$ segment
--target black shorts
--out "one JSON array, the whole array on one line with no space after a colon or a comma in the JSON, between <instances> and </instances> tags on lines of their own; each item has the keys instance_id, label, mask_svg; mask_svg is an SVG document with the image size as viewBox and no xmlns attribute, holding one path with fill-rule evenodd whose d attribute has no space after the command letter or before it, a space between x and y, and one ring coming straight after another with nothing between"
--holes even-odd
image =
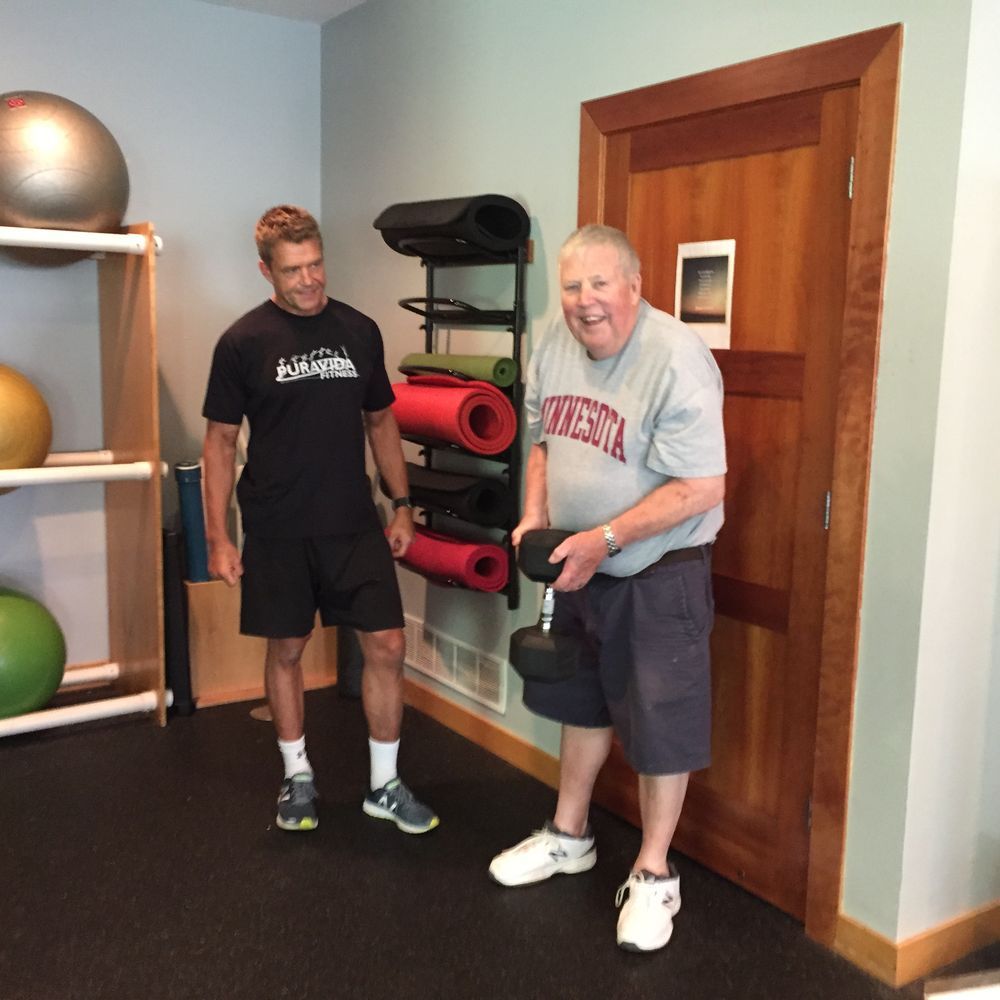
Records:
<instances>
[{"instance_id":1,"label":"black shorts","mask_svg":"<svg viewBox=\"0 0 1000 1000\"><path fill-rule=\"evenodd\" d=\"M678 774L707 767L710 761L711 693L709 642L714 612L711 585L710 545L686 551L679 561L662 561L630 577L618 578L598 574L579 592L557 593L552 629L580 636L583 644L579 670L564 682L525 682L523 700L528 709L556 721L581 728L613 727L633 768L642 775Z\"/></svg>"},{"instance_id":2,"label":"black shorts","mask_svg":"<svg viewBox=\"0 0 1000 1000\"><path fill-rule=\"evenodd\" d=\"M303 637L311 632L318 609L323 626L349 625L366 633L403 627L403 612L394 561L385 535L379 530L356 535L335 535L296 539L263 538L247 533L244 544L240 630L243 634L273 638Z\"/></svg>"}]
</instances>

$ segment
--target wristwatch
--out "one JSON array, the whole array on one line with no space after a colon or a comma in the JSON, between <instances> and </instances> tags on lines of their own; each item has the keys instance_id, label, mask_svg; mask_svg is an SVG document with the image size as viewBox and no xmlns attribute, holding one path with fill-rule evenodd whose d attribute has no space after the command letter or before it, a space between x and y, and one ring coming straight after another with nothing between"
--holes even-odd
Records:
<instances>
[{"instance_id":1,"label":"wristwatch","mask_svg":"<svg viewBox=\"0 0 1000 1000\"><path fill-rule=\"evenodd\" d=\"M408 496L405 496L397 498L391 500L391 507L393 511L395 511L401 508L408 508L412 509L414 505L411 498Z\"/></svg>"},{"instance_id":2,"label":"wristwatch","mask_svg":"<svg viewBox=\"0 0 1000 1000\"><path fill-rule=\"evenodd\" d=\"M608 557L612 557L620 553L622 550L618 543L609 522L602 526L602 530L607 550Z\"/></svg>"}]
</instances>

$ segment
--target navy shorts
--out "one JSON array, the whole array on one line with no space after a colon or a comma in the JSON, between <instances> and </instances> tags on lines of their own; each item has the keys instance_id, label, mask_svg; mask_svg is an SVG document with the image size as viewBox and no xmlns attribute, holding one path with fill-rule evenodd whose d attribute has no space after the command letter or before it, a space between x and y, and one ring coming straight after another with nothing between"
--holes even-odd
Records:
<instances>
[{"instance_id":1,"label":"navy shorts","mask_svg":"<svg viewBox=\"0 0 1000 1000\"><path fill-rule=\"evenodd\" d=\"M387 540L380 530L354 535L335 535L307 538L264 538L247 533L244 544L240 630L243 634L273 638L303 637L311 632L318 609L323 626L348 625L365 632L403 628L403 613L395 566Z\"/></svg>"},{"instance_id":2,"label":"navy shorts","mask_svg":"<svg viewBox=\"0 0 1000 1000\"><path fill-rule=\"evenodd\" d=\"M710 545L668 554L667 558L630 577L618 578L597 573L581 591L557 593L552 630L580 636L584 645L576 675L560 682L524 682L524 705L538 714L561 723L584 728L614 727L630 765L640 774L663 775L684 773L707 767L710 761L711 691L709 640L713 619Z\"/></svg>"}]
</instances>

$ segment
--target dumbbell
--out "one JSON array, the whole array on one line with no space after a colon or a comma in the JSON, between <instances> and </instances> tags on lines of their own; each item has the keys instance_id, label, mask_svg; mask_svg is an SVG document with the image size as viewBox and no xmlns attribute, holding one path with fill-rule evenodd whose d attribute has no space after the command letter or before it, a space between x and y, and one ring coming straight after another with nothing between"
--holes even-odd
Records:
<instances>
[{"instance_id":1,"label":"dumbbell","mask_svg":"<svg viewBox=\"0 0 1000 1000\"><path fill-rule=\"evenodd\" d=\"M563 569L564 561L551 564L548 560L554 549L574 532L553 529L540 529L526 532L521 539L518 551L518 564L522 572L533 581L546 584L539 621L536 625L516 630L510 637L509 659L512 666L524 680L549 682L566 679L574 675L578 666L581 647L578 637L553 632L551 625L554 609L555 594L552 585Z\"/></svg>"}]
</instances>

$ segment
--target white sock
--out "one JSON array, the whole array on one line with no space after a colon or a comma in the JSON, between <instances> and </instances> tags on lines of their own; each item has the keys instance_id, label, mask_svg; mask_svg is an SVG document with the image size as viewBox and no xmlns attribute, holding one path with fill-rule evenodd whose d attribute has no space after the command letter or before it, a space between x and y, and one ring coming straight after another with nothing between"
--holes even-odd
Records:
<instances>
[{"instance_id":1,"label":"white sock","mask_svg":"<svg viewBox=\"0 0 1000 1000\"><path fill-rule=\"evenodd\" d=\"M379 742L369 738L370 760L370 782L372 791L383 787L397 776L397 758L400 741L390 742Z\"/></svg>"},{"instance_id":2,"label":"white sock","mask_svg":"<svg viewBox=\"0 0 1000 1000\"><path fill-rule=\"evenodd\" d=\"M283 759L285 771L285 777L289 778L296 774L305 773L312 775L313 771L306 753L304 735L297 740L289 741L278 739L277 743Z\"/></svg>"}]
</instances>

